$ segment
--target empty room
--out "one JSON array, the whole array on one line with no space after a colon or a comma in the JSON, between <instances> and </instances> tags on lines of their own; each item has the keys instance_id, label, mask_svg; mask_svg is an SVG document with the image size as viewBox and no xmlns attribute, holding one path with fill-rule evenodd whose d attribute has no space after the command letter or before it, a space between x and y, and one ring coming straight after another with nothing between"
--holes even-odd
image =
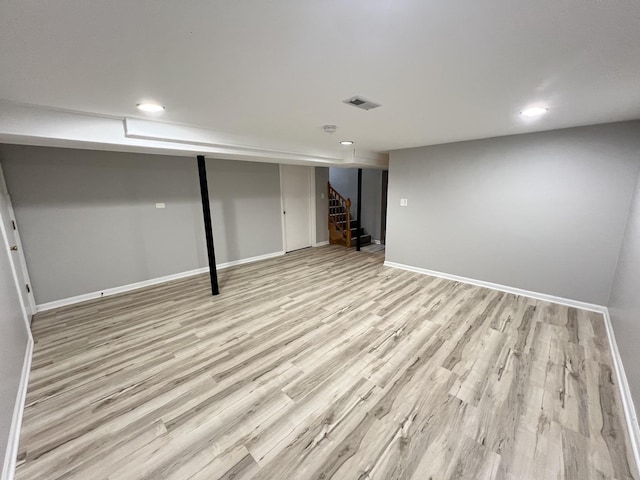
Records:
<instances>
[{"instance_id":1,"label":"empty room","mask_svg":"<svg viewBox=\"0 0 640 480\"><path fill-rule=\"evenodd\" d=\"M640 348L640 2L628 0L441 2L394 0L79 1L0 1L0 480L412 479L417 480L640 480Z\"/></svg>"}]
</instances>

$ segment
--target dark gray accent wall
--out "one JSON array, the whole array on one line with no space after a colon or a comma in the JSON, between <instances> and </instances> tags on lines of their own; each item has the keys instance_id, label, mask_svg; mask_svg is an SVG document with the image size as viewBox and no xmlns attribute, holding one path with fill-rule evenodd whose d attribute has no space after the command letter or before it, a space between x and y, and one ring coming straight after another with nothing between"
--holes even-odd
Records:
<instances>
[{"instance_id":1,"label":"dark gray accent wall","mask_svg":"<svg viewBox=\"0 0 640 480\"><path fill-rule=\"evenodd\" d=\"M357 168L349 168L329 167L329 180L333 188L339 192L342 196L351 200L351 213L353 218L355 219L357 214Z\"/></svg>"},{"instance_id":2,"label":"dark gray accent wall","mask_svg":"<svg viewBox=\"0 0 640 480\"><path fill-rule=\"evenodd\" d=\"M362 178L362 224L370 235L373 240L380 240L381 236L380 232L381 228L381 202L382 170L367 169L363 169Z\"/></svg>"},{"instance_id":3,"label":"dark gray accent wall","mask_svg":"<svg viewBox=\"0 0 640 480\"><path fill-rule=\"evenodd\" d=\"M207 263L196 158L8 145L1 145L0 157L17 219L37 303L43 303L204 267ZM279 172L277 164L227 161L207 159L209 187L217 262L222 263L282 251ZM165 203L165 209L157 209L155 203Z\"/></svg>"},{"instance_id":4,"label":"dark gray accent wall","mask_svg":"<svg viewBox=\"0 0 640 480\"><path fill-rule=\"evenodd\" d=\"M635 405L640 405L640 365L638 351L638 339L640 339L640 297L639 293L640 285L640 177L636 185L635 196L633 201L619 258L608 307L617 344Z\"/></svg>"},{"instance_id":5,"label":"dark gray accent wall","mask_svg":"<svg viewBox=\"0 0 640 480\"><path fill-rule=\"evenodd\" d=\"M329 181L329 167L315 167L315 184L316 218L316 243L324 242L329 240L328 221L328 209L327 184Z\"/></svg>"},{"instance_id":6,"label":"dark gray accent wall","mask_svg":"<svg viewBox=\"0 0 640 480\"><path fill-rule=\"evenodd\" d=\"M362 186L362 225L375 241L380 239L381 195L381 177L382 171L375 169L363 169ZM357 180L358 172L357 168L341 168L331 167L329 170L329 180L334 188L342 195L346 198L350 198L352 203L351 211L353 219L357 219Z\"/></svg>"},{"instance_id":7,"label":"dark gray accent wall","mask_svg":"<svg viewBox=\"0 0 640 480\"><path fill-rule=\"evenodd\" d=\"M600 305L607 305L639 166L640 138L640 122L634 121L393 151L390 156L388 215L386 257L389 261ZM400 198L408 199L408 207L400 207Z\"/></svg>"}]
</instances>

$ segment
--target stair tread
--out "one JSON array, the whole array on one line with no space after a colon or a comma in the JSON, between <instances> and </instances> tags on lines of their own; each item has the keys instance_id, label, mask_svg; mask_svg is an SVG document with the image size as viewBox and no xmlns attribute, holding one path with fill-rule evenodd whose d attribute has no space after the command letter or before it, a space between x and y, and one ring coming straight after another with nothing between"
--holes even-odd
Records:
<instances>
[{"instance_id":1,"label":"stair tread","mask_svg":"<svg viewBox=\"0 0 640 480\"><path fill-rule=\"evenodd\" d=\"M371 244L371 236L372 235L369 234L365 235L361 235L360 238L360 242L361 246L363 246ZM357 245L357 237L352 237L351 240L351 247L356 247Z\"/></svg>"}]
</instances>

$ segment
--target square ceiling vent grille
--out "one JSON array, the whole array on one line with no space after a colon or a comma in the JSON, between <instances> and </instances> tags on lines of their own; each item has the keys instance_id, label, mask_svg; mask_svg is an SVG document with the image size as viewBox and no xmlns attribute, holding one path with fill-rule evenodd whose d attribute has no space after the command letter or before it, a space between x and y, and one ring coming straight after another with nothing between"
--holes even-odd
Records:
<instances>
[{"instance_id":1,"label":"square ceiling vent grille","mask_svg":"<svg viewBox=\"0 0 640 480\"><path fill-rule=\"evenodd\" d=\"M363 97L356 96L349 98L342 102L356 107L362 109L366 110L370 110L382 106L379 104L374 102Z\"/></svg>"}]
</instances>

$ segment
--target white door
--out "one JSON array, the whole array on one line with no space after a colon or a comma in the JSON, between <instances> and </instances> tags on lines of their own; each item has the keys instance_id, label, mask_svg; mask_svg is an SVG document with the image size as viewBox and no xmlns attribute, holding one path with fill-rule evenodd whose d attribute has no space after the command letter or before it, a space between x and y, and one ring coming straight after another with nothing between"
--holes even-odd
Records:
<instances>
[{"instance_id":1,"label":"white door","mask_svg":"<svg viewBox=\"0 0 640 480\"><path fill-rule=\"evenodd\" d=\"M311 184L312 176L311 167L288 165L280 165L281 183L284 225L284 247L286 252L311 247L311 221L312 193Z\"/></svg>"},{"instance_id":2,"label":"white door","mask_svg":"<svg viewBox=\"0 0 640 480\"><path fill-rule=\"evenodd\" d=\"M30 323L33 314L35 314L36 306L27 270L21 243L13 210L6 186L2 170L0 165L0 222L2 222L2 229L9 247L10 258L13 270L15 274L18 285L25 314Z\"/></svg>"}]
</instances>

